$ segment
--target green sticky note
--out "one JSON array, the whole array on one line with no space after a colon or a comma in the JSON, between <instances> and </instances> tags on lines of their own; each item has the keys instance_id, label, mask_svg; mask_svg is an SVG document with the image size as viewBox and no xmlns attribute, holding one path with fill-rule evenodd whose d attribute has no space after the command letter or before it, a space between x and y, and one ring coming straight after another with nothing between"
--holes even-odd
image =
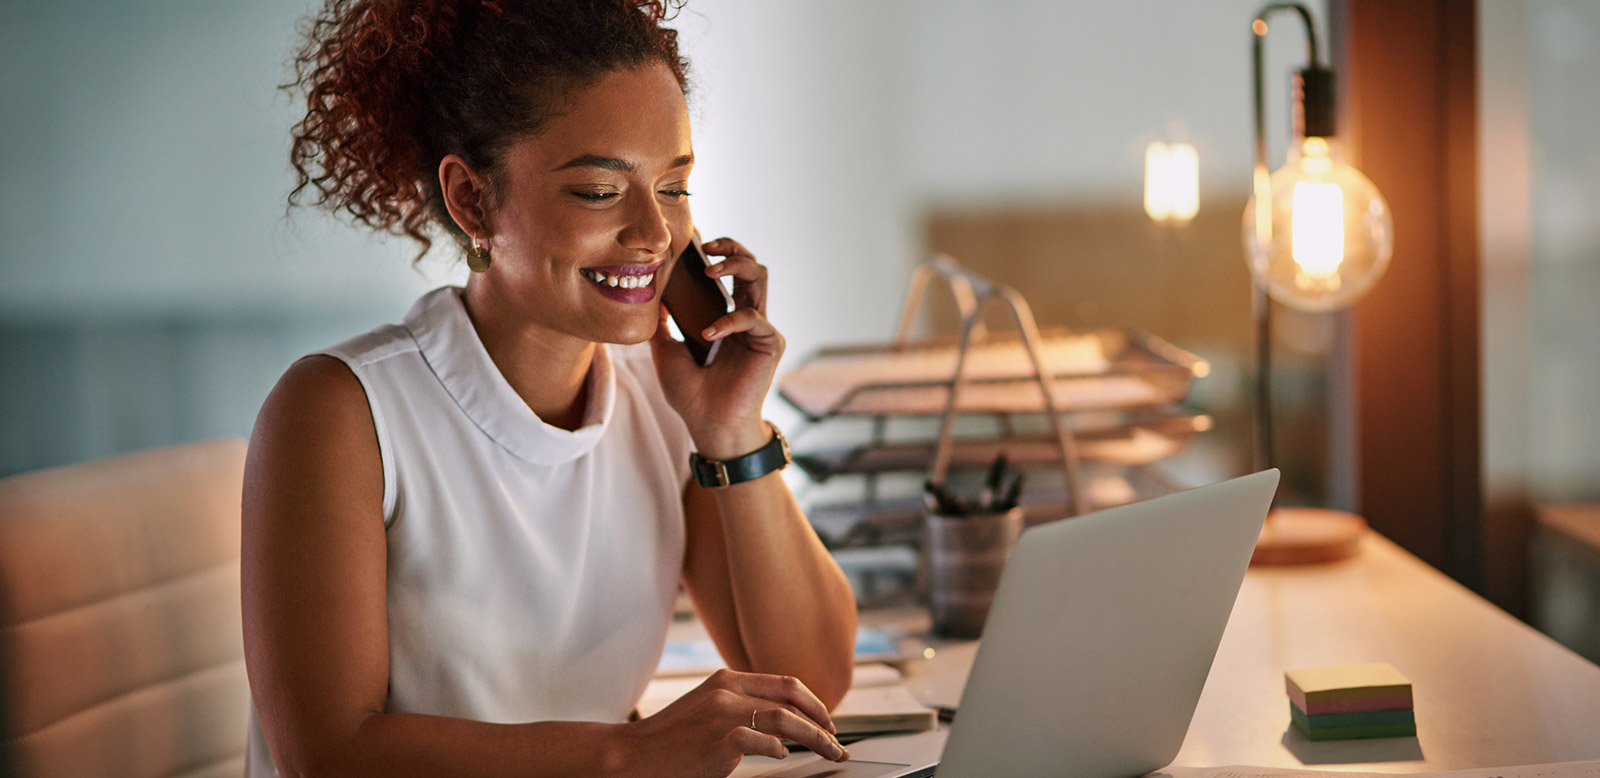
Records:
<instances>
[{"instance_id":1,"label":"green sticky note","mask_svg":"<svg viewBox=\"0 0 1600 778\"><path fill-rule=\"evenodd\" d=\"M1373 728L1384 729L1396 727L1410 727L1409 731L1398 733L1408 735L1415 734L1413 710L1382 711L1308 716L1297 706L1290 704L1291 717L1296 727L1304 733L1311 735L1338 730L1342 731L1352 728ZM1373 737L1390 735L1345 735L1349 737Z\"/></svg>"},{"instance_id":2,"label":"green sticky note","mask_svg":"<svg viewBox=\"0 0 1600 778\"><path fill-rule=\"evenodd\" d=\"M1368 738L1399 737L1410 737L1416 735L1415 723L1401 724L1321 728L1308 731L1296 723L1295 726L1308 740L1319 741Z\"/></svg>"}]
</instances>

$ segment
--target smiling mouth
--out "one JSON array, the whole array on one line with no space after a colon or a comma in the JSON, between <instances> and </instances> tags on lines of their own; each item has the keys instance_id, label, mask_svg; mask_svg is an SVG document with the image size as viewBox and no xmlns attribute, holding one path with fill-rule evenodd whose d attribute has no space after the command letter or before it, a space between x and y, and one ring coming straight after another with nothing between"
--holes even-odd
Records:
<instances>
[{"instance_id":1,"label":"smiling mouth","mask_svg":"<svg viewBox=\"0 0 1600 778\"><path fill-rule=\"evenodd\" d=\"M594 269L585 268L579 270L584 276L597 283L612 287L628 289L647 287L652 283L655 273L654 269L641 273L608 273Z\"/></svg>"}]
</instances>

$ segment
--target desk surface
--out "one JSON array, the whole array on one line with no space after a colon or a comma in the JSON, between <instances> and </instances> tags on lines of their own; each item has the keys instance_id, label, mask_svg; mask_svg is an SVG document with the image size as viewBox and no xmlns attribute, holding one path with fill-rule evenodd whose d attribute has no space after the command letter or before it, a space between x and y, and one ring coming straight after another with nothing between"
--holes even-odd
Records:
<instances>
[{"instance_id":1,"label":"desk surface","mask_svg":"<svg viewBox=\"0 0 1600 778\"><path fill-rule=\"evenodd\" d=\"M1499 610L1382 537L1368 533L1360 556L1339 563L1298 568L1253 568L1245 580L1190 729L1175 764L1189 766L1254 765L1280 767L1418 772L1600 759L1600 668ZM1418 737L1312 743L1290 728L1283 672L1291 668L1388 661L1413 683ZM913 661L906 670L911 691L929 704L956 704L970 668L976 642L938 645L933 659ZM892 622L913 630L927 628L925 615L864 613L863 623Z\"/></svg>"}]
</instances>

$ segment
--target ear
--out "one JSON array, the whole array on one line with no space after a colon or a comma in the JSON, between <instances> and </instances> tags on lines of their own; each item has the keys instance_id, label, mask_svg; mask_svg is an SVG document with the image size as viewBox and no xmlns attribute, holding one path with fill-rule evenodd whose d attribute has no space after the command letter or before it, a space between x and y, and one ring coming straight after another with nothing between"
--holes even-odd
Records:
<instances>
[{"instance_id":1,"label":"ear","mask_svg":"<svg viewBox=\"0 0 1600 778\"><path fill-rule=\"evenodd\" d=\"M444 201L447 209L454 222L468 235L487 240L488 236L488 226L485 222L486 179L475 171L459 155L449 154L441 160L438 173Z\"/></svg>"}]
</instances>

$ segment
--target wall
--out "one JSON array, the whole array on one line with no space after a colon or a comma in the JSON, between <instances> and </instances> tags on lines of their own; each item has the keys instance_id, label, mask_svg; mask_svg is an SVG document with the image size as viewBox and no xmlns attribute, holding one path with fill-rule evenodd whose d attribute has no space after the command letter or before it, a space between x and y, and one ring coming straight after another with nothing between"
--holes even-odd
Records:
<instances>
[{"instance_id":1,"label":"wall","mask_svg":"<svg viewBox=\"0 0 1600 778\"><path fill-rule=\"evenodd\" d=\"M1600 501L1600 415L1594 411L1600 395L1600 272L1600 146L1595 143L1595 129L1600 122L1600 5L1582 0L1537 0L1526 3L1526 93L1530 195L1528 301L1529 321L1529 448L1533 495L1539 502Z\"/></svg>"},{"instance_id":2,"label":"wall","mask_svg":"<svg viewBox=\"0 0 1600 778\"><path fill-rule=\"evenodd\" d=\"M409 270L403 243L372 239L312 211L285 219L283 198L291 184L285 149L294 107L277 92L302 2L210 3L193 0L136 5L96 0L0 5L0 269L0 474L223 433L244 435L273 380L295 356L402 314L408 301L437 280Z\"/></svg>"},{"instance_id":3,"label":"wall","mask_svg":"<svg viewBox=\"0 0 1600 778\"><path fill-rule=\"evenodd\" d=\"M214 434L243 434L276 375L295 355L400 316L416 293L461 274L444 256L411 270L408 243L375 239L310 210L284 220L287 130L298 114L277 89L305 0L216 3L182 0L136 6L105 0L0 5L0 319L0 474ZM1137 202L1146 141L1186 139L1200 147L1203 188L1230 198L1243 188L1249 168L1248 23L1258 3L1156 0L1110 3L813 0L802 4L695 0L678 21L695 68L696 216L706 232L740 237L773 269L772 314L789 337L791 361L823 343L887 337L930 210L1035 203ZM1303 56L1298 29L1288 24L1271 45L1273 138L1286 138L1286 64Z\"/></svg>"}]
</instances>

